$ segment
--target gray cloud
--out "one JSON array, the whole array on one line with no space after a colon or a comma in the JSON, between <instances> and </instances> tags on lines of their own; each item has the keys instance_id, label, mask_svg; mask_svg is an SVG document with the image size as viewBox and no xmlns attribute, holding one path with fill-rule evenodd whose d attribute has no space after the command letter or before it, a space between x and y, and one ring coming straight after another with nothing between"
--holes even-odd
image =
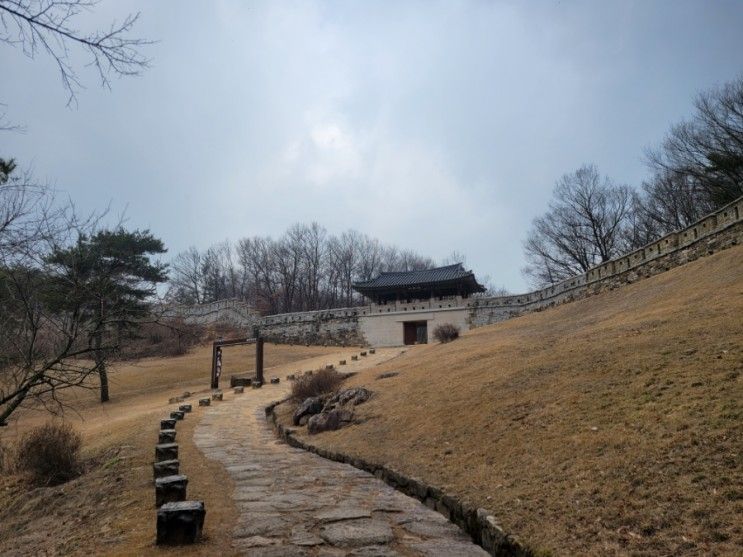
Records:
<instances>
[{"instance_id":1,"label":"gray cloud","mask_svg":"<svg viewBox=\"0 0 743 557\"><path fill-rule=\"evenodd\" d=\"M27 134L0 134L0 153L32 164L40 177L50 179L86 210L111 204L118 211L126 206L131 226L149 226L173 251L253 234L277 234L294 222L317 220L334 233L351 227L440 259L455 249L467 253L469 266L514 290L523 289L521 243L532 219L545 208L554 180L584 162L593 162L614 178L637 186L646 173L641 160L642 148L661 139L670 124L689 114L694 93L741 73L743 6L740 2L358 2L245 2L226 0L218 2L106 2L84 24L102 25L131 11L142 11L139 34L161 41L148 50L154 66L140 78L114 81L112 91L99 90L91 74L76 110L64 109L65 97L52 64L42 58L32 62L4 45L0 50L4 78L0 95L11 117L27 125Z\"/></svg>"}]
</instances>

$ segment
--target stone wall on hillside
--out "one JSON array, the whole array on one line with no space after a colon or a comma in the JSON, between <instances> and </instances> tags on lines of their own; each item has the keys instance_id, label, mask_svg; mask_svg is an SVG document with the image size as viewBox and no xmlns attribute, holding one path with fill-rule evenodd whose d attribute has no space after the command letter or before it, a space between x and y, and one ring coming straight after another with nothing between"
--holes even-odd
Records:
<instances>
[{"instance_id":1,"label":"stone wall on hillside","mask_svg":"<svg viewBox=\"0 0 743 557\"><path fill-rule=\"evenodd\" d=\"M273 315L264 317L259 325L262 336L272 342L295 344L333 345L339 346L365 345L366 341L359 325L359 315L361 307L335 309L292 313Z\"/></svg>"},{"instance_id":2,"label":"stone wall on hillside","mask_svg":"<svg viewBox=\"0 0 743 557\"><path fill-rule=\"evenodd\" d=\"M261 319L260 314L246 302L238 299L227 299L210 303L186 306L182 305L170 305L162 308L162 314L163 318L183 319L186 323L204 325L209 325L219 323L224 323L251 330L253 326L258 325Z\"/></svg>"},{"instance_id":3,"label":"stone wall on hillside","mask_svg":"<svg viewBox=\"0 0 743 557\"><path fill-rule=\"evenodd\" d=\"M473 328L502 321L522 314L543 309L632 283L743 242L743 197L686 228L669 234L639 249L595 267L587 272L542 289L524 294L498 297L476 299L469 303L469 326Z\"/></svg>"}]
</instances>

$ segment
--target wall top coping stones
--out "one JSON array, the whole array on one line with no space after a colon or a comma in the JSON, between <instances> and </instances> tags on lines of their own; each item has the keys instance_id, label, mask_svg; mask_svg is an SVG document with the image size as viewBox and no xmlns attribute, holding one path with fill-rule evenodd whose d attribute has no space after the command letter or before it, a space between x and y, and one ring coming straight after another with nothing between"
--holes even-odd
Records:
<instances>
[{"instance_id":1,"label":"wall top coping stones","mask_svg":"<svg viewBox=\"0 0 743 557\"><path fill-rule=\"evenodd\" d=\"M577 275L538 290L514 295L483 298L474 298L468 304L469 308L484 307L526 307L533 303L543 301L602 280L677 250L681 249L743 221L743 195L740 198L705 216L686 228L671 232L649 244L591 268L585 273ZM693 236L691 240L680 244L677 240L685 234ZM733 218L719 218L720 216L732 211ZM699 230L700 225L703 229Z\"/></svg>"}]
</instances>

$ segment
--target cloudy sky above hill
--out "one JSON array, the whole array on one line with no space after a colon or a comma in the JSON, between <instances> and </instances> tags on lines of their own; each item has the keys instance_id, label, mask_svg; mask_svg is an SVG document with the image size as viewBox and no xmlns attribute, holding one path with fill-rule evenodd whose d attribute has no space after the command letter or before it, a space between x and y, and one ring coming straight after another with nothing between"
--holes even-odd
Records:
<instances>
[{"instance_id":1,"label":"cloudy sky above hill","mask_svg":"<svg viewBox=\"0 0 743 557\"><path fill-rule=\"evenodd\" d=\"M690 114L694 94L743 73L743 3L736 1L692 1L376 2L248 2L227 0L212 2L107 0L80 24L103 27L131 12L142 12L136 35L160 41L144 50L153 66L140 77L114 80L111 92L98 87L94 74L82 71L87 88L79 94L77 108L69 109L53 62L40 55L34 62L6 45L0 45L0 98L9 117L27 127L24 134L0 134L0 156L11 156L66 193L85 211L110 205L114 214L125 211L131 227L148 227L163 238L172 253L250 235L278 235L292 223L317 221L335 234L349 227L441 260L454 250L465 253L468 267L513 291L524 290L522 246L532 219L545 210L555 180L589 161L616 180L638 186L646 174L642 149L661 140L669 126Z\"/></svg>"}]
</instances>

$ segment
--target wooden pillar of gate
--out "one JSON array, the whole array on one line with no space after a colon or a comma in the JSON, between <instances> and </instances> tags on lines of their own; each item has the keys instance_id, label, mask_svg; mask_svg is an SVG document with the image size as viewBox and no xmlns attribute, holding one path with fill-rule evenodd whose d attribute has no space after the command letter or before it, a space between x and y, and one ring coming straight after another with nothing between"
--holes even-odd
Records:
<instances>
[{"instance_id":1,"label":"wooden pillar of gate","mask_svg":"<svg viewBox=\"0 0 743 557\"><path fill-rule=\"evenodd\" d=\"M215 341L213 344L212 360L211 379L211 388L216 390L219 386L219 378L217 374L217 355L218 345Z\"/></svg>"},{"instance_id":2,"label":"wooden pillar of gate","mask_svg":"<svg viewBox=\"0 0 743 557\"><path fill-rule=\"evenodd\" d=\"M256 378L261 386L264 382L264 366L263 364L264 340L261 336L256 336Z\"/></svg>"}]
</instances>

